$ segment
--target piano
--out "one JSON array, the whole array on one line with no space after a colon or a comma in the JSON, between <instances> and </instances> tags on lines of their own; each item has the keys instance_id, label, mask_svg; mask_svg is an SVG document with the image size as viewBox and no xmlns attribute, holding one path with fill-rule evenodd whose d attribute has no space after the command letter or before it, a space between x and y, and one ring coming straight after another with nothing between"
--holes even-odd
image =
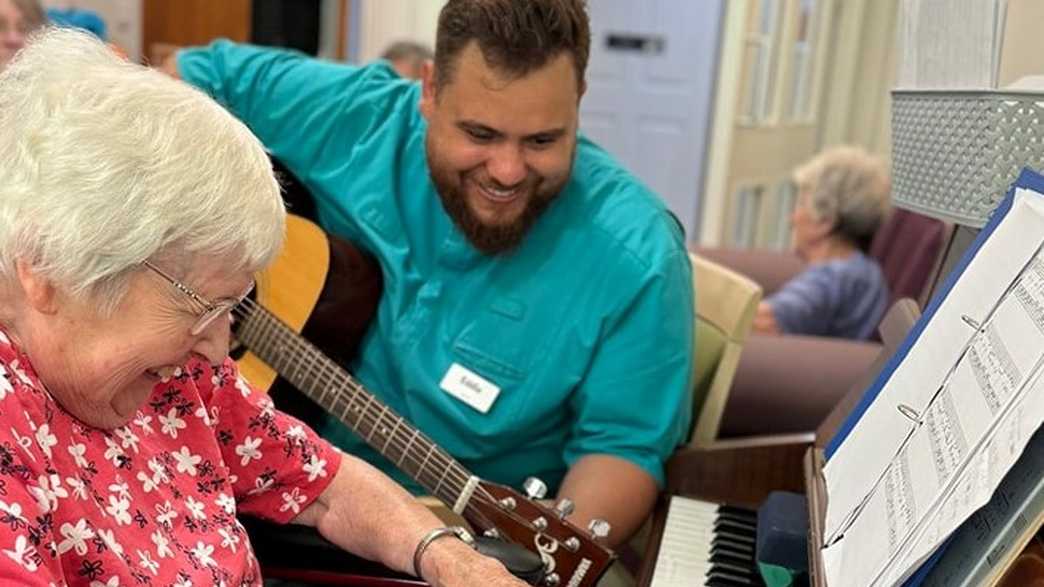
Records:
<instances>
[{"instance_id":1,"label":"piano","mask_svg":"<svg viewBox=\"0 0 1044 587\"><path fill-rule=\"evenodd\" d=\"M748 520L773 490L807 494L809 501L809 527L815 530L825 509L821 498L823 489L815 486L817 467L821 467L822 449L900 344L921 313L913 300L900 300L884 317L880 330L884 347L879 357L864 376L843 398L815 433L784 435L716 441L704 446L691 446L678 451L667 464L667 486L656 507L638 578L640 587L676 587L698 585L762 585L758 568L751 557L743 572L736 571L736 559L722 557L723 544L734 545L736 534L742 534L742 541L751 538L747 528L722 523L724 514L731 518L742 511ZM694 514L711 510L712 515ZM809 564L815 582L815 569Z\"/></svg>"},{"instance_id":2,"label":"piano","mask_svg":"<svg viewBox=\"0 0 1044 587\"><path fill-rule=\"evenodd\" d=\"M719 587L763 585L750 545L756 541L756 509L773 490L806 494L808 506L810 584L818 587L825 584L813 544L818 544L825 513L825 491L822 485L823 448L918 317L918 307L909 299L890 310L881 327L884 350L867 375L850 391L815 433L719 441L704 446L688 447L676 453L668 463L666 491L658 503L642 561L638 584L642 587L676 587L700 585ZM1044 482L1038 477L1044 457L1044 431L1040 431L1002 483L994 499L957 530L949 548L928 575L925 585L952 585L957 577L965 577L963 584L987 584L1005 587L1044 584L1044 558L1035 552L1044 552L1039 536L1044 535ZM1030 584L1023 573L1037 573Z\"/></svg>"}]
</instances>

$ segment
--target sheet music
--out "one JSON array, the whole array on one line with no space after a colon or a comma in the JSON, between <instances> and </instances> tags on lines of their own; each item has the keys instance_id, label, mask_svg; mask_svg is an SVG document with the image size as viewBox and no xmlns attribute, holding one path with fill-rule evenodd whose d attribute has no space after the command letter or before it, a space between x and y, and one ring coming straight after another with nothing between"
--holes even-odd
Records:
<instances>
[{"instance_id":1,"label":"sheet music","mask_svg":"<svg viewBox=\"0 0 1044 587\"><path fill-rule=\"evenodd\" d=\"M1044 522L1044 461L1044 428L1036 432L1019 460L1005 477L987 505L978 511L961 527L954 541L949 544L945 553L925 580L924 587L971 587L996 583Z\"/></svg>"},{"instance_id":2,"label":"sheet music","mask_svg":"<svg viewBox=\"0 0 1044 587\"><path fill-rule=\"evenodd\" d=\"M822 552L829 585L894 585L912 573L958 525L985 503L1044 418L1044 256L1044 195L1019 189L1011 210L982 246L902 362L898 364L855 428L823 467L829 499L825 532L827 547Z\"/></svg>"},{"instance_id":3,"label":"sheet music","mask_svg":"<svg viewBox=\"0 0 1044 587\"><path fill-rule=\"evenodd\" d=\"M650 587L692 587L694 578L703 576L706 570L707 563L696 550L697 539L703 537L708 545L712 537L714 516L718 505L675 495L670 498L668 513L655 566L655 570Z\"/></svg>"}]
</instances>

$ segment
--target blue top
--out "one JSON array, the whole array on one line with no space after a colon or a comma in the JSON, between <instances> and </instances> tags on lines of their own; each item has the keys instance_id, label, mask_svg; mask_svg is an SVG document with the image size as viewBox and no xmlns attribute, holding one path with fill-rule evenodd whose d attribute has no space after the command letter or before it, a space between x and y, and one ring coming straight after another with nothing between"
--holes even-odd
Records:
<instances>
[{"instance_id":1,"label":"blue top","mask_svg":"<svg viewBox=\"0 0 1044 587\"><path fill-rule=\"evenodd\" d=\"M827 336L855 339L867 339L871 337L887 309L889 291L878 263L859 252L846 258L811 264L807 269L789 281L778 291L766 299L782 333Z\"/></svg>"},{"instance_id":2,"label":"blue top","mask_svg":"<svg viewBox=\"0 0 1044 587\"><path fill-rule=\"evenodd\" d=\"M424 146L426 124L418 109L420 85L399 79L385 62L356 67L308 59L296 53L219 42L179 54L180 75L226 104L313 193L323 227L372 251L382 266L385 291L352 370L364 385L482 478L517 486L529 475L539 476L554 491L569 465L587 453L614 454L638 465L663 484L663 462L687 434L690 422L693 333L692 276L680 226L656 197L598 147L581 136L571 180L517 249L507 255L485 256L471 246L444 211L429 175ZM442 378L455 363L500 387L499 397L484 414L440 389ZM347 450L365 457L404 483L404 476L337 422L321 432Z\"/></svg>"}]
</instances>

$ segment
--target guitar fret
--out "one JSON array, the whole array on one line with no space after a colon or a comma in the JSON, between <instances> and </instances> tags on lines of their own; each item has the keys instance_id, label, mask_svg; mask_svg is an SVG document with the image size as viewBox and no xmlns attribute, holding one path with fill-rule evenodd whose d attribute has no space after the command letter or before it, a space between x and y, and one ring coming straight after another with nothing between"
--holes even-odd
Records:
<instances>
[{"instance_id":1,"label":"guitar fret","mask_svg":"<svg viewBox=\"0 0 1044 587\"><path fill-rule=\"evenodd\" d=\"M390 433L385 443L383 449L379 452L386 453L389 445L391 441L395 436L403 420L401 416L396 415L397 418L395 424Z\"/></svg>"},{"instance_id":2,"label":"guitar fret","mask_svg":"<svg viewBox=\"0 0 1044 587\"><path fill-rule=\"evenodd\" d=\"M369 408L369 404L371 404L373 400L372 396L366 398L367 402L367 406L363 407L361 405L360 410L359 417L356 422L356 427L358 428L366 412Z\"/></svg>"},{"instance_id":3,"label":"guitar fret","mask_svg":"<svg viewBox=\"0 0 1044 587\"><path fill-rule=\"evenodd\" d=\"M417 469L416 476L420 482L423 486L424 482L420 480L420 477L424 475L424 470L431 455L431 454L436 448L434 444L430 444L429 449L421 463ZM431 493L435 493L434 489Z\"/></svg>"},{"instance_id":4,"label":"guitar fret","mask_svg":"<svg viewBox=\"0 0 1044 587\"><path fill-rule=\"evenodd\" d=\"M378 415L370 432L367 438L368 441L372 440L373 435L381 426L380 422L382 417L387 411L388 407L385 405L383 411Z\"/></svg>"},{"instance_id":5,"label":"guitar fret","mask_svg":"<svg viewBox=\"0 0 1044 587\"><path fill-rule=\"evenodd\" d=\"M396 463L396 466L402 467L402 462L408 454L409 450L419 433L419 429L415 428L402 453L399 459Z\"/></svg>"},{"instance_id":6,"label":"guitar fret","mask_svg":"<svg viewBox=\"0 0 1044 587\"><path fill-rule=\"evenodd\" d=\"M434 488L433 492L436 496L440 496L439 491L446 474L451 467L443 467L442 471Z\"/></svg>"}]
</instances>

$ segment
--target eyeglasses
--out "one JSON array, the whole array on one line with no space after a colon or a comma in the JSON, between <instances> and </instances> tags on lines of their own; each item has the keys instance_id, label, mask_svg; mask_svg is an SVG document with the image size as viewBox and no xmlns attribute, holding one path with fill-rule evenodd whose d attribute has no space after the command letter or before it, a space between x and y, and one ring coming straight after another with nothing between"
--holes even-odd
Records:
<instances>
[{"instance_id":1,"label":"eyeglasses","mask_svg":"<svg viewBox=\"0 0 1044 587\"><path fill-rule=\"evenodd\" d=\"M237 298L224 299L213 303L196 293L190 288L147 260L140 263L163 278L173 287L189 297L205 309L199 316L190 331L192 336L197 336L205 330L215 319L230 312L248 296L254 287L253 282L245 293Z\"/></svg>"}]
</instances>

